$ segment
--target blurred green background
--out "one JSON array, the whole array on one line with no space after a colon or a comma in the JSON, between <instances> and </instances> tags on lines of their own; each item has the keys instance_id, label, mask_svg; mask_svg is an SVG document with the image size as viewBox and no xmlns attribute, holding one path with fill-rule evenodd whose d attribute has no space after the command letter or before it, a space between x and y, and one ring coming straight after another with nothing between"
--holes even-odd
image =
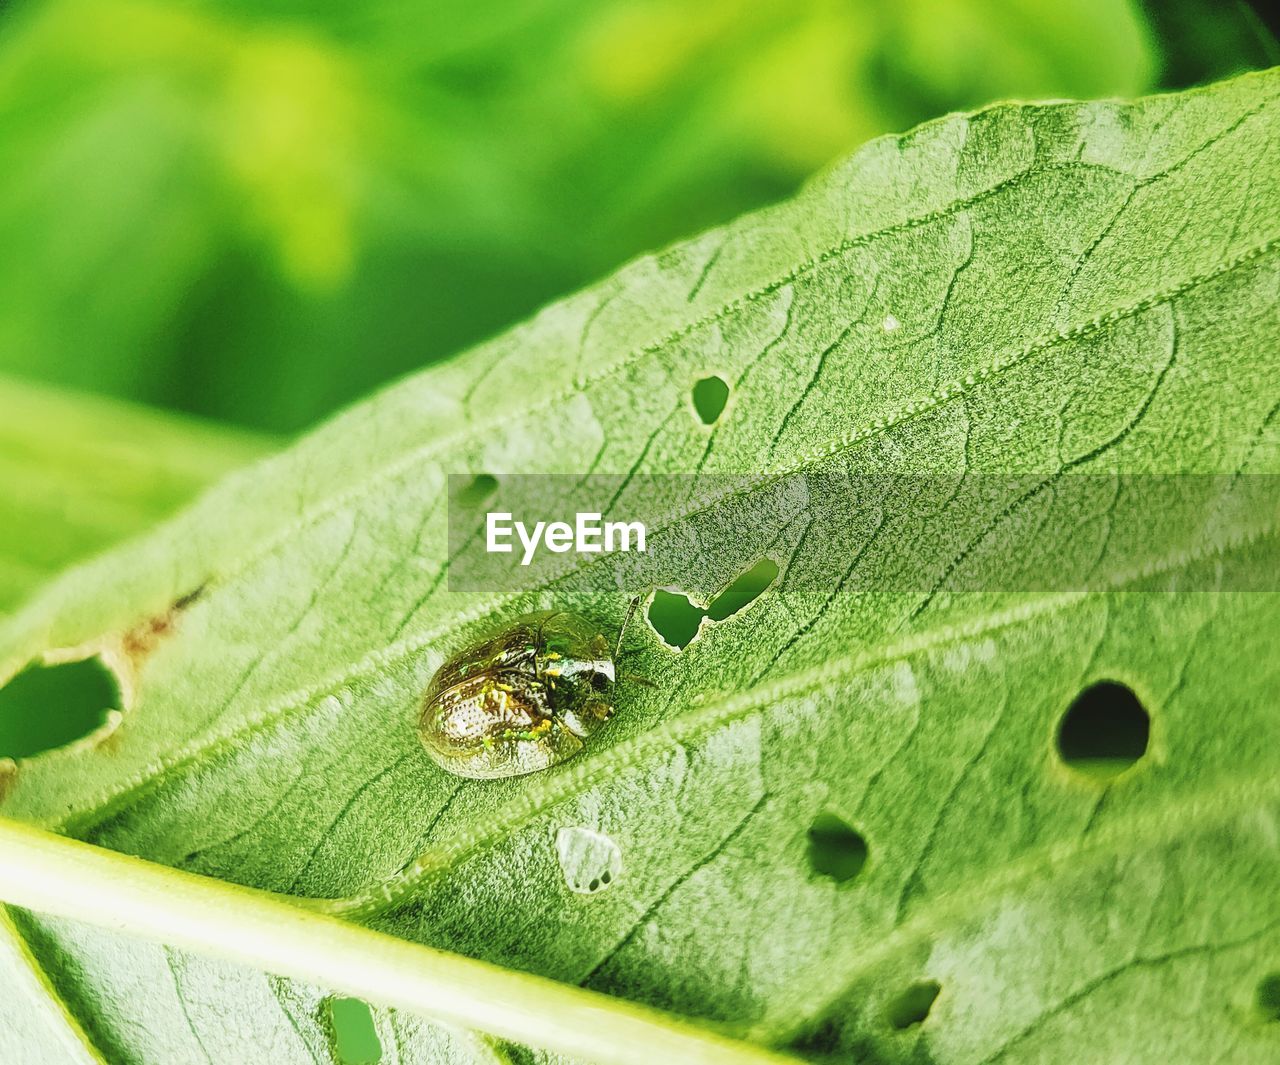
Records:
<instances>
[{"instance_id":1,"label":"blurred green background","mask_svg":"<svg viewBox=\"0 0 1280 1065\"><path fill-rule=\"evenodd\" d=\"M1277 61L1273 35L1248 3L1002 0L593 0L370 0L362 4L284 0L0 0L0 373L115 396L274 433L293 433L380 383L466 347L638 254L786 195L810 174L872 136L1002 98L1126 96L1196 83Z\"/></svg>"}]
</instances>

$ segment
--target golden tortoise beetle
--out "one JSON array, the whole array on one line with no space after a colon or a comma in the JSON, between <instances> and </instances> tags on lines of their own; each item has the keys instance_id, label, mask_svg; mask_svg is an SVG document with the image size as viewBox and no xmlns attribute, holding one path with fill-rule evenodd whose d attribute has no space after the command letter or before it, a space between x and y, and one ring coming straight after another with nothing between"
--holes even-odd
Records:
<instances>
[{"instance_id":1,"label":"golden tortoise beetle","mask_svg":"<svg viewBox=\"0 0 1280 1065\"><path fill-rule=\"evenodd\" d=\"M623 635L612 649L601 631L579 615L563 611L549 611L522 616L450 657L439 667L425 693L418 727L421 740L432 759L449 772L468 778L489 779L527 774L556 765L575 755L612 715L614 709L615 663ZM621 629L624 633L639 599L633 601Z\"/></svg>"}]
</instances>

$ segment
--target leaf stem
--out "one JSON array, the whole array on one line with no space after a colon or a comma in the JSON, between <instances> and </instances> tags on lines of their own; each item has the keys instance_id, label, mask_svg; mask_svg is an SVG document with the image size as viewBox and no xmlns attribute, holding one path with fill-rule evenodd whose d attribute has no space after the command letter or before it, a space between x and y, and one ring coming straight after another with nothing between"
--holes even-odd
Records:
<instances>
[{"instance_id":1,"label":"leaf stem","mask_svg":"<svg viewBox=\"0 0 1280 1065\"><path fill-rule=\"evenodd\" d=\"M641 1065L666 1060L698 1065L794 1065L794 1059L714 1033L667 1014L634 1003L409 942L300 907L270 893L188 873L64 837L6 818L0 818L0 900L330 988L382 1006L412 1011L438 1021L604 1065Z\"/></svg>"}]
</instances>

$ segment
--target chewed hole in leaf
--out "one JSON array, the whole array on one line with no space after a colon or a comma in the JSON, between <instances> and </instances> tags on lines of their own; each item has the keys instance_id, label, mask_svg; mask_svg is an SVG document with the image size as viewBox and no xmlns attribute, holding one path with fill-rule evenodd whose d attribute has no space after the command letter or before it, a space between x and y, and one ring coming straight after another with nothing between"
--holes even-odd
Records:
<instances>
[{"instance_id":1,"label":"chewed hole in leaf","mask_svg":"<svg viewBox=\"0 0 1280 1065\"><path fill-rule=\"evenodd\" d=\"M456 502L461 506L468 509L478 507L491 497L497 489L498 485L497 479L489 474L481 474L476 476L456 494Z\"/></svg>"},{"instance_id":2,"label":"chewed hole in leaf","mask_svg":"<svg viewBox=\"0 0 1280 1065\"><path fill-rule=\"evenodd\" d=\"M119 693L112 674L97 657L70 663L32 666L16 676L0 690L0 757L20 759L69 744L90 734L106 723L110 709L119 703Z\"/></svg>"},{"instance_id":3,"label":"chewed hole in leaf","mask_svg":"<svg viewBox=\"0 0 1280 1065\"><path fill-rule=\"evenodd\" d=\"M938 982L930 980L914 983L897 996L887 1005L886 1016L889 1024L895 1029L904 1030L922 1023L927 1019L941 989Z\"/></svg>"},{"instance_id":4,"label":"chewed hole in leaf","mask_svg":"<svg viewBox=\"0 0 1280 1065\"><path fill-rule=\"evenodd\" d=\"M1259 981L1256 992L1256 1005L1263 1018L1270 1022L1280 1022L1280 972L1274 972L1265 976Z\"/></svg>"},{"instance_id":5,"label":"chewed hole in leaf","mask_svg":"<svg viewBox=\"0 0 1280 1065\"><path fill-rule=\"evenodd\" d=\"M849 882L863 870L868 857L868 847L862 835L834 813L824 811L815 818L808 831L808 857L811 868L817 874L829 877L839 883Z\"/></svg>"},{"instance_id":6,"label":"chewed hole in leaf","mask_svg":"<svg viewBox=\"0 0 1280 1065\"><path fill-rule=\"evenodd\" d=\"M333 998L327 1001L334 1040L334 1054L340 1065L374 1065L382 1060L383 1050L374 1023L370 1007L362 1000L351 998Z\"/></svg>"},{"instance_id":7,"label":"chewed hole in leaf","mask_svg":"<svg viewBox=\"0 0 1280 1065\"><path fill-rule=\"evenodd\" d=\"M1134 692L1126 685L1113 681L1102 681L1087 688L1071 703L1060 724L1057 741L1060 756L1068 766L1088 775L1104 779L1116 776L1136 763L1146 752L1149 740L1150 724L1149 716Z\"/></svg>"},{"instance_id":8,"label":"chewed hole in leaf","mask_svg":"<svg viewBox=\"0 0 1280 1065\"><path fill-rule=\"evenodd\" d=\"M706 426L716 422L724 411L730 392L729 385L719 376L709 376L696 382L692 391L692 401L699 418Z\"/></svg>"},{"instance_id":9,"label":"chewed hole in leaf","mask_svg":"<svg viewBox=\"0 0 1280 1065\"><path fill-rule=\"evenodd\" d=\"M683 650L694 638L705 615L704 611L695 605L683 594L665 589L659 589L654 592L646 611L646 616L650 625L667 645Z\"/></svg>"},{"instance_id":10,"label":"chewed hole in leaf","mask_svg":"<svg viewBox=\"0 0 1280 1065\"><path fill-rule=\"evenodd\" d=\"M779 571L776 563L769 559L763 559L737 579L711 603L707 611L707 616L713 621L722 621L742 610L761 595L777 578Z\"/></svg>"},{"instance_id":11,"label":"chewed hole in leaf","mask_svg":"<svg viewBox=\"0 0 1280 1065\"><path fill-rule=\"evenodd\" d=\"M682 593L667 589L656 589L645 612L652 629L670 646L682 650L697 636L703 617L717 623L726 620L743 609L760 596L777 578L780 569L771 559L763 559L736 579L703 610Z\"/></svg>"},{"instance_id":12,"label":"chewed hole in leaf","mask_svg":"<svg viewBox=\"0 0 1280 1065\"><path fill-rule=\"evenodd\" d=\"M555 842L558 860L567 885L574 893L589 895L605 890L618 879L622 870L622 854L616 843L606 835L586 827L571 826L558 829Z\"/></svg>"}]
</instances>

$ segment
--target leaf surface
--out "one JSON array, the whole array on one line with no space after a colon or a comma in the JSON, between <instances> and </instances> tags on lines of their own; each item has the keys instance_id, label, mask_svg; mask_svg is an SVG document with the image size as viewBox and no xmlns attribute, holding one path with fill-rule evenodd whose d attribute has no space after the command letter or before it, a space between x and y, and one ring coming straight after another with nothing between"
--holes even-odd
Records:
<instances>
[{"instance_id":1,"label":"leaf surface","mask_svg":"<svg viewBox=\"0 0 1280 1065\"><path fill-rule=\"evenodd\" d=\"M1208 476L1226 513L1253 476L1276 473L1280 186L1280 75L1269 73L1141 102L1001 106L872 143L789 202L638 262L492 342L377 395L211 493L154 534L62 577L0 630L0 675L53 648L98 649L118 666L131 699L118 730L98 748L51 752L22 763L6 788L3 812L179 868L292 895L329 899L383 931L662 1007L812 1057L950 1063L1102 1060L1270 1060L1280 1035L1254 997L1280 956L1275 745L1277 593L1246 589L1248 575L1275 572L1276 514L1248 511L1211 550L1183 550L1177 513L1144 510L1141 491L1077 506L1067 475ZM537 607L579 608L615 632L632 593L672 586L707 604L764 557L780 571L765 594L675 652L643 625L628 633L623 665L654 684L625 686L617 718L580 758L533 777L467 782L435 769L414 734L418 699L440 661L494 623ZM156 1061L152 1038L183 1040L191 1060L233 1061L228 1016L285 1040L298 1060L327 1060L316 994L235 975L59 921L23 916L26 939L74 1014L121 1060ZM618 513L640 499L648 475L696 472L641 561L610 555L505 593L449 590L446 475L581 472L584 467L619 475ZM948 511L927 523L893 491L858 509L840 495L812 499L779 530L750 520L783 474L953 477L958 501L1012 473L1040 487L983 503L1021 549L1016 564L1082 574L1134 536L1161 547L1152 565L1094 590L956 592L951 575L1001 564L973 543L947 543ZM1150 717L1150 744L1133 769L1108 781L1064 764L1054 737L1075 696L1102 679L1127 684ZM484 1060L488 1052L394 1014L379 1019L390 1060ZM813 865L810 828L834 817L866 844L866 864L843 883ZM598 844L607 839L622 863L608 890L583 895L573 881ZM720 420L704 426L689 394L711 372L732 388ZM138 1033L141 990L166 982L165 1036ZM163 617L164 636L138 649L126 636ZM733 476L733 493L699 495Z\"/></svg>"}]
</instances>

